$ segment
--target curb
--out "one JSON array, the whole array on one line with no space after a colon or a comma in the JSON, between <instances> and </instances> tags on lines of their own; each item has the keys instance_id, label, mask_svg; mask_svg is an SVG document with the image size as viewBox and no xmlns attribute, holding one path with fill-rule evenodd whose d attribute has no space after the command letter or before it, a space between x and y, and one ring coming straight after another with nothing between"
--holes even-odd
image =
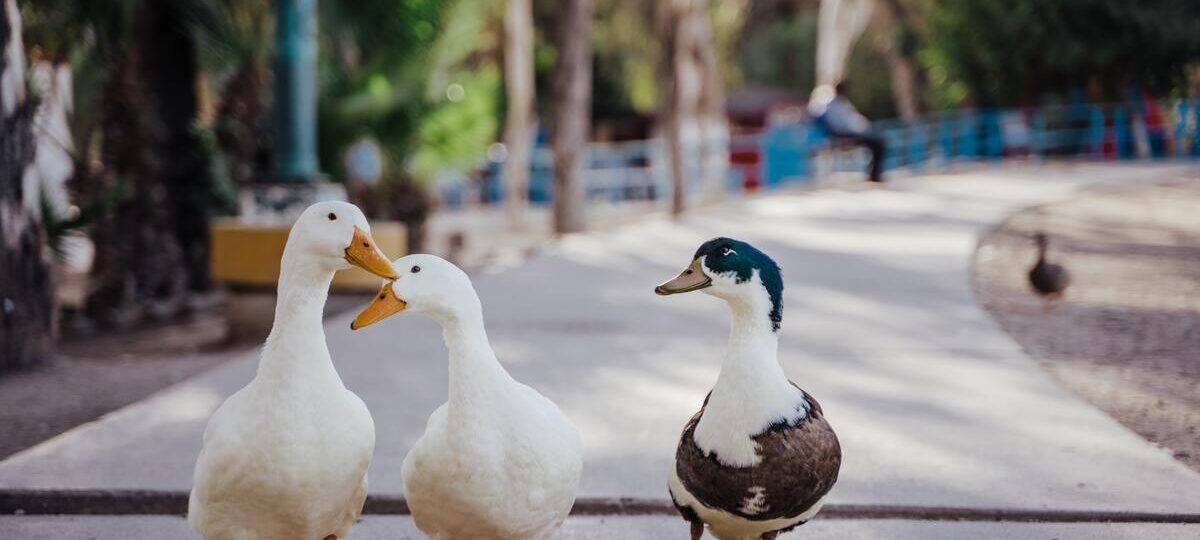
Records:
<instances>
[{"instance_id":1,"label":"curb","mask_svg":"<svg viewBox=\"0 0 1200 540\"><path fill-rule=\"evenodd\" d=\"M1027 523L1131 523L1200 524L1200 513L1171 513L1032 509L1009 509L883 505L828 504L815 519L873 520L892 519L932 521L1018 522ZM178 491L123 490L0 490L0 515L186 515L189 493ZM671 501L663 499L584 497L577 500L570 514L576 516L621 516L676 515L677 511ZM403 496L392 494L369 495L363 510L363 515L409 515L409 509Z\"/></svg>"}]
</instances>

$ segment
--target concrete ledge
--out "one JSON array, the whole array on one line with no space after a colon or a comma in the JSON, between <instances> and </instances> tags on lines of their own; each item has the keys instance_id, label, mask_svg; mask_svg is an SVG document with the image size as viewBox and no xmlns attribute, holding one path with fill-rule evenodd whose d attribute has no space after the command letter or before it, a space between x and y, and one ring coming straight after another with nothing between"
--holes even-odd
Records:
<instances>
[{"instance_id":1,"label":"concrete ledge","mask_svg":"<svg viewBox=\"0 0 1200 540\"><path fill-rule=\"evenodd\" d=\"M956 540L982 538L991 539L1125 540L1133 539L1180 540L1195 540L1197 526L1188 524L1118 523L1018 523L893 520L853 520L819 519L780 537L798 540ZM27 540L59 540L67 538L86 538L92 540L125 540L143 538L200 538L181 516L0 516L0 537ZM665 539L687 538L687 524L677 516L573 516L549 537L559 540ZM354 529L352 538L356 540L414 540L426 538L417 528L410 516L365 516Z\"/></svg>"},{"instance_id":2,"label":"concrete ledge","mask_svg":"<svg viewBox=\"0 0 1200 540\"><path fill-rule=\"evenodd\" d=\"M880 520L899 519L929 521L980 521L1038 523L1155 523L1200 524L1200 513L1173 513L971 508L882 505L828 504L815 519L841 519ZM0 492L0 515L184 515L187 510L188 493L176 491L122 490L4 490ZM676 515L676 510L670 500L633 498L582 497L577 500L571 512L572 516L621 516ZM369 515L409 515L409 509L403 496L391 494L369 495L363 513Z\"/></svg>"}]
</instances>

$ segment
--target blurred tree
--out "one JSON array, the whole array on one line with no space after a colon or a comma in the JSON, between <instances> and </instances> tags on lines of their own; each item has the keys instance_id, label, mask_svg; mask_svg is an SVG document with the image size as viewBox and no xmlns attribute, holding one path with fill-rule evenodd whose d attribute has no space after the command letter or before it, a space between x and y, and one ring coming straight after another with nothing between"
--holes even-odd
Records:
<instances>
[{"instance_id":1,"label":"blurred tree","mask_svg":"<svg viewBox=\"0 0 1200 540\"><path fill-rule=\"evenodd\" d=\"M168 208L163 220L173 225L174 237L179 246L183 259L181 268L189 291L202 292L212 288L209 273L209 239L208 230L213 191L208 150L195 130L199 102L197 93L199 64L195 42L189 28L184 0L171 2L146 2L142 35L137 46L142 48L141 75L146 80L146 91L154 97L148 104L156 109L151 113L156 123L153 151L170 159L162 159L160 178L150 179L165 188Z\"/></svg>"},{"instance_id":2,"label":"blurred tree","mask_svg":"<svg viewBox=\"0 0 1200 540\"><path fill-rule=\"evenodd\" d=\"M794 95L807 96L815 84L819 0L786 1L777 0L751 3L736 43L736 57L742 80L748 85L784 90ZM859 40L850 52L844 76L850 83L850 100L869 118L880 119L894 117L899 106L891 80L891 68L875 39L885 38L887 48L893 47L896 31L888 20L882 26L877 18L867 30L876 34L869 40ZM884 9L878 6L874 11L878 17Z\"/></svg>"},{"instance_id":3,"label":"blurred tree","mask_svg":"<svg viewBox=\"0 0 1200 540\"><path fill-rule=\"evenodd\" d=\"M229 177L239 185L266 180L271 169L272 133L270 125L270 96L267 85L274 32L274 16L271 2L264 0L182 0L187 2L187 21L196 41L201 62L210 75L220 97L213 128L217 143L226 162Z\"/></svg>"},{"instance_id":4,"label":"blurred tree","mask_svg":"<svg viewBox=\"0 0 1200 540\"><path fill-rule=\"evenodd\" d=\"M897 96L893 83L892 65L888 61L887 57L874 47L867 35L852 48L848 59L844 78L848 83L848 97L866 118L875 120L893 118L898 115L899 104L898 100L906 98Z\"/></svg>"},{"instance_id":5,"label":"blurred tree","mask_svg":"<svg viewBox=\"0 0 1200 540\"><path fill-rule=\"evenodd\" d=\"M1200 59L1200 3L1187 0L1014 0L1007 2L981 2L973 0L930 0L925 11L930 25L929 42L919 55L944 105L961 106L969 99L984 105L1026 105L1092 82L1103 92L1099 99L1122 99L1129 87L1141 87L1158 94L1182 85L1186 67Z\"/></svg>"},{"instance_id":6,"label":"blurred tree","mask_svg":"<svg viewBox=\"0 0 1200 540\"><path fill-rule=\"evenodd\" d=\"M557 58L554 68L551 95L553 121L551 146L554 153L554 227L558 234L582 231L586 225L584 172L587 158L586 148L590 137L592 78L592 58L591 35L593 7L591 0L563 0L560 4L556 36Z\"/></svg>"},{"instance_id":7,"label":"blurred tree","mask_svg":"<svg viewBox=\"0 0 1200 540\"><path fill-rule=\"evenodd\" d=\"M4 215L0 222L0 372L38 364L46 360L51 350L54 313L53 281L38 219L36 201L30 202L24 191L23 176L34 155L33 125L37 99L27 99L20 17L15 0L4 0L0 10L0 85L0 215Z\"/></svg>"},{"instance_id":8,"label":"blurred tree","mask_svg":"<svg viewBox=\"0 0 1200 540\"><path fill-rule=\"evenodd\" d=\"M385 156L384 176L368 193L371 201L360 200L372 217L400 220L407 225L410 249L418 249L423 240L424 221L432 206L426 186L442 178L464 174L479 166L488 146L497 140L501 115L502 79L500 74L502 9L488 0L415 0L404 2L322 3L320 98L318 128L322 164L341 179L344 150L366 136L377 141Z\"/></svg>"},{"instance_id":9,"label":"blurred tree","mask_svg":"<svg viewBox=\"0 0 1200 540\"><path fill-rule=\"evenodd\" d=\"M593 22L593 87L592 114L596 120L653 114L657 106L657 75L656 68L661 52L658 40L647 38L655 33L656 3L631 0L600 0L595 3Z\"/></svg>"},{"instance_id":10,"label":"blurred tree","mask_svg":"<svg viewBox=\"0 0 1200 540\"><path fill-rule=\"evenodd\" d=\"M536 120L534 116L535 94L534 49L534 32L531 0L506 0L504 19L504 74L507 109L505 116L504 142L507 152L503 173L505 181L505 199L510 225L522 226L527 197L530 165L536 127Z\"/></svg>"},{"instance_id":11,"label":"blurred tree","mask_svg":"<svg viewBox=\"0 0 1200 540\"><path fill-rule=\"evenodd\" d=\"M403 2L321 2L318 143L321 164L337 177L344 177L342 154L353 143L365 136L373 136L393 163L404 165L418 145L421 120L436 106L430 82L435 63L433 49L445 27L446 15L454 4L435 0L411 0Z\"/></svg>"},{"instance_id":12,"label":"blurred tree","mask_svg":"<svg viewBox=\"0 0 1200 540\"><path fill-rule=\"evenodd\" d=\"M84 132L76 139L80 157L72 184L81 206L92 208L103 200L107 211L100 212L89 229L96 248L87 311L95 321L125 327L146 318L167 318L185 310L187 291L207 288L207 210L211 200L210 172L203 143L194 133L197 70L194 47L185 20L183 2L144 2L137 0L108 0L89 2L48 0L24 7L31 18L30 42L45 49L50 58L76 58L86 80L77 83L77 114ZM101 90L94 96L86 95L93 87Z\"/></svg>"},{"instance_id":13,"label":"blurred tree","mask_svg":"<svg viewBox=\"0 0 1200 540\"><path fill-rule=\"evenodd\" d=\"M482 0L459 0L447 15L444 29L432 47L431 72L427 79L428 105L420 120L418 130L418 146L409 158L410 168L419 180L426 183L441 176L469 174L482 164L488 148L500 135L504 106L503 54L504 40L504 4Z\"/></svg>"},{"instance_id":14,"label":"blurred tree","mask_svg":"<svg viewBox=\"0 0 1200 540\"><path fill-rule=\"evenodd\" d=\"M658 35L662 45L659 88L661 93L660 106L660 124L667 147L668 167L672 180L672 214L677 216L684 211L686 203L685 180L685 152L692 162L701 165L701 175L710 172L706 162L710 155L707 150L714 139L712 131L724 127L723 92L714 41L709 20L708 0L671 0L659 4L659 26ZM683 139L690 133L689 142ZM703 185L709 185L708 178Z\"/></svg>"},{"instance_id":15,"label":"blurred tree","mask_svg":"<svg viewBox=\"0 0 1200 540\"><path fill-rule=\"evenodd\" d=\"M919 33L923 31L922 19L914 13L913 0L879 0L873 14L873 20L868 28L869 40L875 51L885 59L890 73L890 86L895 106L901 118L910 121L916 118L921 111L922 88L924 80L922 72L917 63L916 56L921 37Z\"/></svg>"},{"instance_id":16,"label":"blurred tree","mask_svg":"<svg viewBox=\"0 0 1200 540\"><path fill-rule=\"evenodd\" d=\"M812 89L815 79L817 29L817 17L814 9L800 10L793 14L789 9L780 8L770 12L761 4L757 9L748 14L747 21L740 34L737 44L737 57L743 80L750 85L792 90L795 94L806 95Z\"/></svg>"}]
</instances>

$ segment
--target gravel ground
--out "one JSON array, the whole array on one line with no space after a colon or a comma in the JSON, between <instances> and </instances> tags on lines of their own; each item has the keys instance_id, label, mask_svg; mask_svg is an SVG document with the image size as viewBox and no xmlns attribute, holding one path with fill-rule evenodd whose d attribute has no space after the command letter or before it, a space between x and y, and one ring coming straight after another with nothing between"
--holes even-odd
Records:
<instances>
[{"instance_id":1,"label":"gravel ground","mask_svg":"<svg viewBox=\"0 0 1200 540\"><path fill-rule=\"evenodd\" d=\"M1029 209L1012 216L983 239L975 255L974 274L976 296L1013 338L1065 385L1153 443L1159 444L1188 466L1200 472L1200 179L1179 179L1163 185L1097 191L1072 200ZM1030 235L1041 230L1050 236L1050 259L1069 268L1073 281L1063 300L1050 307L1031 293L1025 276L1037 255Z\"/></svg>"}]
</instances>

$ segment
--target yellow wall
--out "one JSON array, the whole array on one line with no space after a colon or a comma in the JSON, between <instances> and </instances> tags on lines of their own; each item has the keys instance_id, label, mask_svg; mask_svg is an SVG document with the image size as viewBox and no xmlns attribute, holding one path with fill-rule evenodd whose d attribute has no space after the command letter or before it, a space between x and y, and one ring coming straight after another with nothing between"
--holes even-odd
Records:
<instances>
[{"instance_id":1,"label":"yellow wall","mask_svg":"<svg viewBox=\"0 0 1200 540\"><path fill-rule=\"evenodd\" d=\"M274 289L278 278L280 262L290 227L246 224L235 218L223 218L215 221L211 228L211 269L215 280L232 285ZM401 222L371 222L371 234L380 249L393 260L406 254L406 232ZM358 268L337 272L332 287L341 290L378 290L383 280Z\"/></svg>"}]
</instances>

